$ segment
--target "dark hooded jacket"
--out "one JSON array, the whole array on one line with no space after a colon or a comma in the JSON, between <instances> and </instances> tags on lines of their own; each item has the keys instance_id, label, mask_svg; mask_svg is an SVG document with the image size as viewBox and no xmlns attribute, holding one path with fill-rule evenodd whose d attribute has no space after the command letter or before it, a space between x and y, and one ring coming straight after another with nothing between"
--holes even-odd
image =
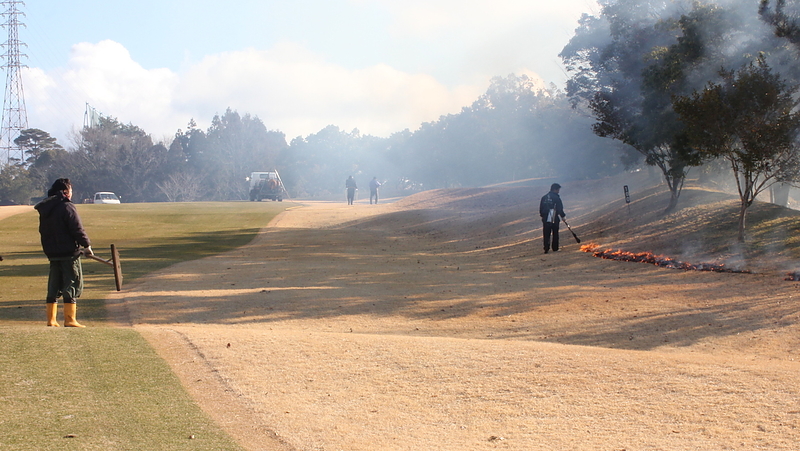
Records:
<instances>
[{"instance_id":1,"label":"dark hooded jacket","mask_svg":"<svg viewBox=\"0 0 800 451\"><path fill-rule=\"evenodd\" d=\"M563 208L563 204L558 193L551 191L541 198L540 205L540 215L544 223L551 209L555 209L555 216L552 221L557 224L559 223L559 216L564 219L565 215Z\"/></svg>"},{"instance_id":2,"label":"dark hooded jacket","mask_svg":"<svg viewBox=\"0 0 800 451\"><path fill-rule=\"evenodd\" d=\"M50 259L57 258L78 257L81 247L90 247L90 241L84 229L75 206L63 193L59 192L35 205L35 209L39 212L40 218L39 232L44 253Z\"/></svg>"}]
</instances>

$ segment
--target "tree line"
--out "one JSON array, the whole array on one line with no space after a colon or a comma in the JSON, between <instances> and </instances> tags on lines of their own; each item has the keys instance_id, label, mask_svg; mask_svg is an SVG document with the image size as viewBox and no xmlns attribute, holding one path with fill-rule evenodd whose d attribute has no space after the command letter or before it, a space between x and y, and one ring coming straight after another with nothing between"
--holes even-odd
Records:
<instances>
[{"instance_id":1,"label":"tree line","mask_svg":"<svg viewBox=\"0 0 800 451\"><path fill-rule=\"evenodd\" d=\"M592 178L617 172L623 167L617 157L619 145L592 134L590 117L572 107L565 93L551 86L548 90L537 86L530 77L511 75L492 79L487 92L459 113L441 116L437 121L422 124L417 131L403 130L384 138L361 134L357 129L347 132L332 124L308 136L286 140L284 133L270 129L257 117L230 110L213 118L208 129L199 129L193 120L167 142L156 142L144 129L103 116L98 123L80 130L67 150L44 130L27 129L14 141L24 149L25 160L7 166L0 175L0 199L17 203L28 203L43 195L53 179L66 176L73 180L77 198L88 198L95 191L114 191L126 202L196 201L201 200L248 200L250 172L278 170L291 197L329 197L343 194L345 179L352 174L363 186L374 176L384 184L384 192L398 194L439 187L477 186L538 177Z\"/></svg>"}]
</instances>

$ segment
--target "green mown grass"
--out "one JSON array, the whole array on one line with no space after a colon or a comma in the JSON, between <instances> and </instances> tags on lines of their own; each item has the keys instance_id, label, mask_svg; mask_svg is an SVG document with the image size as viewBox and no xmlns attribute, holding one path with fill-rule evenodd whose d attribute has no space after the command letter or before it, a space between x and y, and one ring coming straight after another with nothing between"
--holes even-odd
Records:
<instances>
[{"instance_id":1,"label":"green mown grass","mask_svg":"<svg viewBox=\"0 0 800 451\"><path fill-rule=\"evenodd\" d=\"M85 291L79 302L78 317L87 329L45 327L44 300L48 268L39 244L37 212L31 211L0 220L0 294L0 402L4 413L0 418L0 449L29 450L71 449L82 450L236 450L240 448L195 405L168 367L140 335L131 329L116 328L107 324L103 298L114 286L113 274L107 265L84 259ZM110 258L109 244L115 244L120 252L125 281L129 282L150 272L179 262L216 254L246 244L277 214L292 204L231 202L210 203L79 205L79 211L96 253L103 258Z\"/></svg>"}]
</instances>

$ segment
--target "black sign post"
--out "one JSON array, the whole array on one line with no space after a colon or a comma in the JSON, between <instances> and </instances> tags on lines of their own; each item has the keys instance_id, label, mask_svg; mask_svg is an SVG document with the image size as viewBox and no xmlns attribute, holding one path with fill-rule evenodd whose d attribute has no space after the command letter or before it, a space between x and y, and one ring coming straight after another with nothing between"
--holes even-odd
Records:
<instances>
[{"instance_id":1,"label":"black sign post","mask_svg":"<svg viewBox=\"0 0 800 451\"><path fill-rule=\"evenodd\" d=\"M630 196L629 189L628 185L624 185L624 189L625 199L627 206L629 214L630 216Z\"/></svg>"}]
</instances>

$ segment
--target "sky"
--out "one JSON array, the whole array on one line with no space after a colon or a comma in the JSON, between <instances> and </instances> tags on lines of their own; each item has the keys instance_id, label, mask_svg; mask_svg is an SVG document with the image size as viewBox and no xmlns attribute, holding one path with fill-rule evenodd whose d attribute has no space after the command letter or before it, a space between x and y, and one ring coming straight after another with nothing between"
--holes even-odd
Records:
<instances>
[{"instance_id":1,"label":"sky","mask_svg":"<svg viewBox=\"0 0 800 451\"><path fill-rule=\"evenodd\" d=\"M24 43L22 80L29 127L45 130L69 148L77 131L82 128L87 104L102 114L141 127L157 141L168 140L193 119L201 129L206 129L214 116L232 110L260 118L268 129L284 132L288 140L308 136L329 125L381 137L406 129L416 130L422 124L459 111L485 93L492 77L525 74L562 89L567 77L557 55L572 36L582 13L598 14L599 8L594 0L211 0L140 0L133 2L74 0L27 0L17 7L22 11L19 39Z\"/></svg>"}]
</instances>

